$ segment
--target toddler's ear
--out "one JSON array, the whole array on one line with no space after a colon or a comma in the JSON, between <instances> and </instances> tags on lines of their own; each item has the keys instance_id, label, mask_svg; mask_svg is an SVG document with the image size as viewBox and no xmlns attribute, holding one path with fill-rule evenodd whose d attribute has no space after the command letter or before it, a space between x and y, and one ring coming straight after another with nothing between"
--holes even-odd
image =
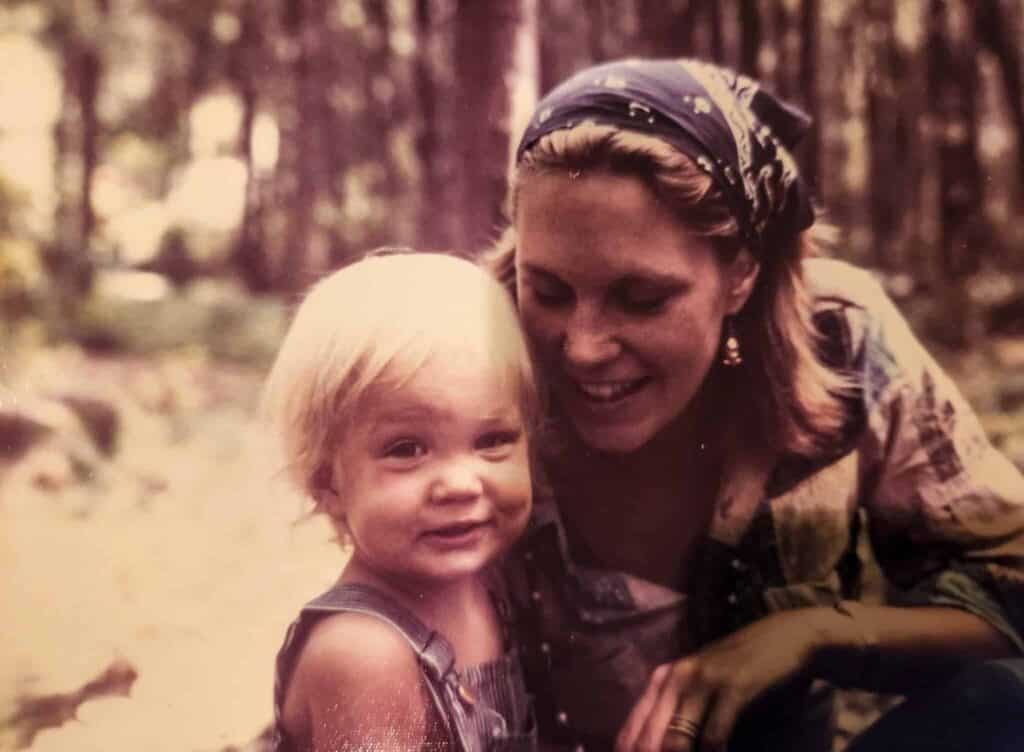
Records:
<instances>
[{"instance_id":1,"label":"toddler's ear","mask_svg":"<svg viewBox=\"0 0 1024 752\"><path fill-rule=\"evenodd\" d=\"M337 490L335 475L330 466L325 464L320 467L313 476L313 496L319 509L327 513L331 518L339 520L343 518L343 510L340 496Z\"/></svg>"}]
</instances>

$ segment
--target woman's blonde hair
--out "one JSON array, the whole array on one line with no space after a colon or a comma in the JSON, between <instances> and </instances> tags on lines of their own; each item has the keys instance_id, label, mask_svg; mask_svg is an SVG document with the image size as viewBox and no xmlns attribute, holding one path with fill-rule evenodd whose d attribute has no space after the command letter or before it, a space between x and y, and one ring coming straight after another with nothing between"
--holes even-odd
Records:
<instances>
[{"instance_id":1,"label":"woman's blonde hair","mask_svg":"<svg viewBox=\"0 0 1024 752\"><path fill-rule=\"evenodd\" d=\"M721 381L719 394L727 390L728 405L718 406L723 431L735 430L740 420L746 427L742 433L748 436L751 417L756 421L761 443L794 454L813 457L833 444L847 417L842 398L851 391L848 377L821 362L819 335L812 321L812 301L802 277L802 260L821 252L834 233L819 222L802 232L778 239L772 246L752 255L761 265L756 285L743 310L735 317L736 332L741 342L744 362L739 368L716 367L709 377ZM744 247L737 224L719 187L690 158L656 137L585 121L573 127L552 132L542 137L523 154L511 177L509 216L514 224L518 193L530 176L550 172L603 172L641 179L691 233L710 238L722 263L732 262ZM513 224L483 261L514 294L516 240Z\"/></svg>"},{"instance_id":2,"label":"woman's blonde hair","mask_svg":"<svg viewBox=\"0 0 1024 752\"><path fill-rule=\"evenodd\" d=\"M516 392L526 428L531 429L540 411L530 358L510 296L505 289L475 263L447 254L402 252L370 256L334 272L315 284L298 308L264 386L262 411L272 421L284 452L288 476L299 489L316 501L325 484L333 489L337 479L330 477L332 459L368 389L399 387L409 379L433 356L456 357L465 344L485 341L494 366Z\"/></svg>"}]
</instances>

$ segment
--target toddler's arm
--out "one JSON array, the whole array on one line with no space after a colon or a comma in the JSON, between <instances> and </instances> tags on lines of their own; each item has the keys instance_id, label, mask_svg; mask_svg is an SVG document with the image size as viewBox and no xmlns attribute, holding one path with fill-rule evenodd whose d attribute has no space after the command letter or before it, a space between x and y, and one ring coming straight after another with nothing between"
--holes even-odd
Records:
<instances>
[{"instance_id":1,"label":"toddler's arm","mask_svg":"<svg viewBox=\"0 0 1024 752\"><path fill-rule=\"evenodd\" d=\"M347 612L327 617L313 629L299 659L285 702L285 717L294 719L299 728L293 733L293 738L308 740L308 748L316 752L446 749L444 730L431 701L414 654L407 642L391 627L376 618Z\"/></svg>"}]
</instances>

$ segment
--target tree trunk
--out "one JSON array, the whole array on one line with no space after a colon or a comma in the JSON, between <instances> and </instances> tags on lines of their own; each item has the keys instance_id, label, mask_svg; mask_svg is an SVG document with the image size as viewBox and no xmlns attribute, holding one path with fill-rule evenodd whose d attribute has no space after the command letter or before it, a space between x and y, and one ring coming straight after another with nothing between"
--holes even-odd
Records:
<instances>
[{"instance_id":1,"label":"tree trunk","mask_svg":"<svg viewBox=\"0 0 1024 752\"><path fill-rule=\"evenodd\" d=\"M594 63L594 43L592 39L599 27L599 17L590 12L581 13L573 0L547 0L539 5L538 34L540 42L540 92L546 93L574 73ZM578 30L584 24L584 31Z\"/></svg>"},{"instance_id":2,"label":"tree trunk","mask_svg":"<svg viewBox=\"0 0 1024 752\"><path fill-rule=\"evenodd\" d=\"M904 226L906 197L915 187L906 183L907 172L904 168L912 148L910 129L905 111L907 65L894 37L894 12L890 0L868 0L867 9L869 60L866 82L869 173L867 197L871 222L874 265L880 268L892 268L898 265L897 253L906 240Z\"/></svg>"},{"instance_id":3,"label":"tree trunk","mask_svg":"<svg viewBox=\"0 0 1024 752\"><path fill-rule=\"evenodd\" d=\"M278 288L290 291L298 290L305 281L306 270L314 229L314 210L320 195L321 184L320 121L319 115L325 89L318 76L321 35L325 33L324 4L313 0L289 0L285 10L285 31L292 36L296 49L291 67L291 75L295 94L295 118L282 137L292 144L290 166L293 176L288 198L288 222L286 254L276 276Z\"/></svg>"},{"instance_id":4,"label":"tree trunk","mask_svg":"<svg viewBox=\"0 0 1024 752\"><path fill-rule=\"evenodd\" d=\"M695 54L694 41L694 32L696 17L700 7L700 0L638 0L638 12L639 32L641 36L639 47L652 57L672 57L691 56Z\"/></svg>"},{"instance_id":5,"label":"tree trunk","mask_svg":"<svg viewBox=\"0 0 1024 752\"><path fill-rule=\"evenodd\" d=\"M761 43L761 19L757 0L740 0L738 6L738 19L741 36L739 71L754 78L759 78L759 55Z\"/></svg>"},{"instance_id":6,"label":"tree trunk","mask_svg":"<svg viewBox=\"0 0 1024 752\"><path fill-rule=\"evenodd\" d=\"M719 3L715 0L712 0L709 4L709 21L710 43L710 51L712 60L717 63L725 64L725 45L722 24L722 17Z\"/></svg>"},{"instance_id":7,"label":"tree trunk","mask_svg":"<svg viewBox=\"0 0 1024 752\"><path fill-rule=\"evenodd\" d=\"M805 110L815 121L800 149L802 160L802 171L806 178L819 194L821 193L820 176L820 162L822 146L822 134L825 126L818 88L819 84L818 66L819 50L819 0L803 0L801 5L800 24L800 54L799 81Z\"/></svg>"},{"instance_id":8,"label":"tree trunk","mask_svg":"<svg viewBox=\"0 0 1024 752\"><path fill-rule=\"evenodd\" d=\"M93 232L95 227L95 215L92 202L93 177L98 163L100 128L97 110L97 101L102 71L102 63L99 51L90 47L83 50L79 57L79 77L78 94L82 123L82 160L80 222L79 246L83 253L89 254ZM89 279L76 280L81 285L83 290L89 288Z\"/></svg>"},{"instance_id":9,"label":"tree trunk","mask_svg":"<svg viewBox=\"0 0 1024 752\"><path fill-rule=\"evenodd\" d=\"M1018 201L1024 203L1024 82L1022 82L1022 65L1017 43L1013 41L1012 26L1003 11L999 0L977 0L975 7L975 26L978 39L997 59L1001 73L1005 99L1016 137L1017 147L1017 161Z\"/></svg>"},{"instance_id":10,"label":"tree trunk","mask_svg":"<svg viewBox=\"0 0 1024 752\"><path fill-rule=\"evenodd\" d=\"M773 32L775 59L775 65L772 79L775 92L781 97L788 99L792 96L793 73L791 67L793 57L792 46L794 34L790 26L790 14L785 0L772 0L770 16Z\"/></svg>"},{"instance_id":11,"label":"tree trunk","mask_svg":"<svg viewBox=\"0 0 1024 752\"><path fill-rule=\"evenodd\" d=\"M978 77L975 62L975 45L965 7L957 1L932 0L929 13L928 42L929 98L938 135L937 157L939 198L940 266L950 304L947 308L950 318L948 328L944 326L954 344L966 345L969 334L970 308L964 285L967 275L976 269L978 261L982 198L982 178L976 153L977 131L975 94L977 90Z\"/></svg>"},{"instance_id":12,"label":"tree trunk","mask_svg":"<svg viewBox=\"0 0 1024 752\"><path fill-rule=\"evenodd\" d=\"M54 165L58 198L55 220L56 230L52 244L44 256L58 292L56 296L61 315L69 314L74 306L91 288L94 270L91 247L95 228L95 216L92 199L94 174L99 160L101 134L97 106L103 75L102 51L96 41L78 28L78 20L69 15L57 14L49 33L59 48L62 60L63 93L61 114L54 131L55 147Z\"/></svg>"},{"instance_id":13,"label":"tree trunk","mask_svg":"<svg viewBox=\"0 0 1024 752\"><path fill-rule=\"evenodd\" d=\"M259 0L245 0L240 12L240 30L229 69L242 105L242 119L237 153L246 165L246 186L245 205L241 224L232 254L231 264L238 272L248 290L255 293L263 293L272 290L273 282L263 237L263 212L258 179L253 161L253 130L258 103L258 89L254 76L261 74L262 45Z\"/></svg>"},{"instance_id":14,"label":"tree trunk","mask_svg":"<svg viewBox=\"0 0 1024 752\"><path fill-rule=\"evenodd\" d=\"M522 25L535 26L536 7L533 0L504 0L499 3L481 3L474 0L459 0L457 6L454 48L455 91L453 98L456 109L452 127L457 166L457 205L460 222L456 237L459 248L471 251L480 250L494 240L504 223L503 209L511 144L510 121L513 90L506 72L514 65L518 34Z\"/></svg>"},{"instance_id":15,"label":"tree trunk","mask_svg":"<svg viewBox=\"0 0 1024 752\"><path fill-rule=\"evenodd\" d=\"M439 82L434 60L437 54L431 0L415 0L415 24L417 53L414 60L413 79L417 100L419 120L415 141L415 147L420 168L420 174L416 237L418 246L426 250L438 250L452 247L453 239L449 170L444 148L442 110L439 106L442 100L445 84Z\"/></svg>"}]
</instances>

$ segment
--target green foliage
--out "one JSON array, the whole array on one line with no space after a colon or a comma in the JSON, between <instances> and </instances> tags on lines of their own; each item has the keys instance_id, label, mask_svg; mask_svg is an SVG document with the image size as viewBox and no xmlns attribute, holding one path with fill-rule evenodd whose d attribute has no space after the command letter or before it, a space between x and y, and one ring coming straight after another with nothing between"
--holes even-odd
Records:
<instances>
[{"instance_id":1,"label":"green foliage","mask_svg":"<svg viewBox=\"0 0 1024 752\"><path fill-rule=\"evenodd\" d=\"M270 362L283 335L288 320L285 305L277 299L250 296L236 283L222 280L204 279L195 281L180 291L161 286L159 275L132 276L101 274L91 296L80 308L72 325L73 338L96 348L117 352L152 354L188 346L196 347L212 356L240 362L263 365Z\"/></svg>"}]
</instances>

